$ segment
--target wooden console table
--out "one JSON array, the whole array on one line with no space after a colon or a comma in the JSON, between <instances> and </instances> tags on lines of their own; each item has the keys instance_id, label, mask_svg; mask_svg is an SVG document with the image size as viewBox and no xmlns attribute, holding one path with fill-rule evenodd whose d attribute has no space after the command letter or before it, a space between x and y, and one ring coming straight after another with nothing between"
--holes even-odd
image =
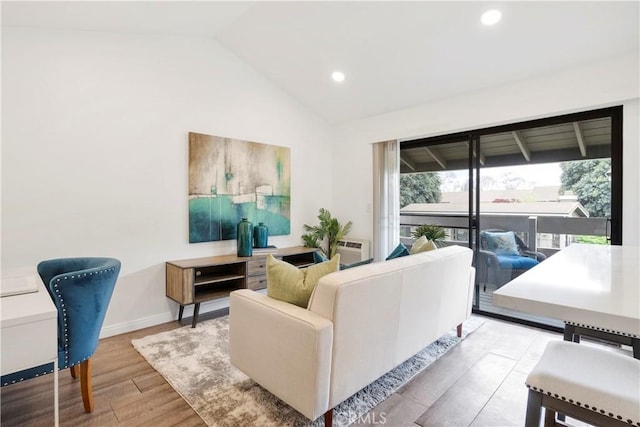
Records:
<instances>
[{"instance_id":1,"label":"wooden console table","mask_svg":"<svg viewBox=\"0 0 640 427\"><path fill-rule=\"evenodd\" d=\"M239 257L235 255L218 256L166 262L166 296L180 304L178 319L181 322L185 305L195 304L192 323L192 327L196 326L198 318L200 303L228 296L234 290L247 288L257 290L266 288L266 255L255 255L251 257ZM299 246L279 249L274 256L299 267L303 267L313 263L313 253L318 249Z\"/></svg>"}]
</instances>

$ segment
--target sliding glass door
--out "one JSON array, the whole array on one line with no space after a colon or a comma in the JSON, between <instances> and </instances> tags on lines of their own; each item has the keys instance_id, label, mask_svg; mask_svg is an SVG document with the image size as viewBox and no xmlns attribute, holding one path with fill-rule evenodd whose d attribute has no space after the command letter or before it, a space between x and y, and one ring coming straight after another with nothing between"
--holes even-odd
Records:
<instances>
[{"instance_id":1,"label":"sliding glass door","mask_svg":"<svg viewBox=\"0 0 640 427\"><path fill-rule=\"evenodd\" d=\"M419 225L435 224L445 230L444 244L459 244L471 247L475 250L474 264L477 270L474 309L479 312L552 327L563 326L557 321L505 310L492 304L492 292L572 243L622 244L622 107L614 107L442 136L401 142L401 239L410 245Z\"/></svg>"}]
</instances>

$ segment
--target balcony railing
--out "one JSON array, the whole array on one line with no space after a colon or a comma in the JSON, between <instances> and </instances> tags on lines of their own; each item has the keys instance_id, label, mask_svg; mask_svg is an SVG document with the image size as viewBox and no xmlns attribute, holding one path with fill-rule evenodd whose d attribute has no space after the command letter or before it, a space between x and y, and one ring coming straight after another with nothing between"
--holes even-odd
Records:
<instances>
[{"instance_id":1,"label":"balcony railing","mask_svg":"<svg viewBox=\"0 0 640 427\"><path fill-rule=\"evenodd\" d=\"M549 234L555 236L609 236L609 224L607 218L593 218L550 216L503 215L479 215L479 230L494 229L510 230L525 236L525 240L531 250L538 250L549 256L562 248L538 244L540 234ZM457 230L468 230L470 223L468 216L460 215L436 215L420 213L418 214L401 214L400 219L400 226L413 228L423 224L429 224L438 225L446 229ZM461 244L466 244L469 240L463 241L450 236L446 243ZM409 245L413 240L408 235L402 236L401 232L401 240Z\"/></svg>"}]
</instances>

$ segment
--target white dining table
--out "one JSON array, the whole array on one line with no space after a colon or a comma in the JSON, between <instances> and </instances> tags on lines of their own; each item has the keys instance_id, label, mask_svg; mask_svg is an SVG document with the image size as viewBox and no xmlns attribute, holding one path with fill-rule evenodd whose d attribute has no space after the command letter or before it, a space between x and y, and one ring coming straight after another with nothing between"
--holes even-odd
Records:
<instances>
[{"instance_id":1,"label":"white dining table","mask_svg":"<svg viewBox=\"0 0 640 427\"><path fill-rule=\"evenodd\" d=\"M634 357L640 357L640 246L626 246L583 244L572 244L545 260L508 283L493 293L493 301L495 305L519 311L558 319L565 322L565 339L570 338L571 334L566 332L578 328L582 331L593 331L595 336L609 336L616 342L627 343L633 346Z\"/></svg>"}]
</instances>

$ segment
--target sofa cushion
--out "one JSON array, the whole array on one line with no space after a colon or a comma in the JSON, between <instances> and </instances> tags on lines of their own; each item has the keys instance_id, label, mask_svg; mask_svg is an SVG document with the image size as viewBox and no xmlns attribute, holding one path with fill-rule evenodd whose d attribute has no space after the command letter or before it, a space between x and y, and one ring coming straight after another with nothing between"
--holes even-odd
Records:
<instances>
[{"instance_id":1,"label":"sofa cushion","mask_svg":"<svg viewBox=\"0 0 640 427\"><path fill-rule=\"evenodd\" d=\"M267 275L267 295L272 298L280 300L306 308L310 297L319 279L325 275L339 270L339 266L340 254L335 255L331 260L312 265L306 268L300 269L293 265L284 261L277 259L270 254L267 257L266 269Z\"/></svg>"},{"instance_id":2,"label":"sofa cushion","mask_svg":"<svg viewBox=\"0 0 640 427\"><path fill-rule=\"evenodd\" d=\"M398 244L398 245L385 260L389 260L401 257L410 255L410 252L402 242Z\"/></svg>"},{"instance_id":3,"label":"sofa cushion","mask_svg":"<svg viewBox=\"0 0 640 427\"><path fill-rule=\"evenodd\" d=\"M498 255L519 255L518 249L513 231L506 231L504 232L482 232L481 237L486 243L486 249Z\"/></svg>"},{"instance_id":4,"label":"sofa cushion","mask_svg":"<svg viewBox=\"0 0 640 427\"><path fill-rule=\"evenodd\" d=\"M422 236L415 241L410 250L410 254L415 254L432 250L437 249L437 247L433 241L427 239L426 236Z\"/></svg>"}]
</instances>

